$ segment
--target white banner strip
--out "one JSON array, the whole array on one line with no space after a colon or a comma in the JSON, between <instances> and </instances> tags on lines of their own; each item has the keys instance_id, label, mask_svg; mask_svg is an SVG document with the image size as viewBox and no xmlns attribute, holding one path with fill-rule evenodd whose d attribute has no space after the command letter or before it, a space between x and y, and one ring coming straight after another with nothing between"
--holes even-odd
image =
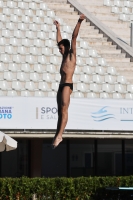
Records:
<instances>
[{"instance_id":1,"label":"white banner strip","mask_svg":"<svg viewBox=\"0 0 133 200\"><path fill-rule=\"evenodd\" d=\"M133 131L133 100L124 100L102 99L85 99L77 98L79 99L71 98L71 100L68 113L69 113L67 127L66 125L66 130L115 130L122 131L120 130ZM21 97L0 97L0 128L3 129L44 129L55 130L57 125L57 118L58 120L56 98L51 98Z\"/></svg>"}]
</instances>

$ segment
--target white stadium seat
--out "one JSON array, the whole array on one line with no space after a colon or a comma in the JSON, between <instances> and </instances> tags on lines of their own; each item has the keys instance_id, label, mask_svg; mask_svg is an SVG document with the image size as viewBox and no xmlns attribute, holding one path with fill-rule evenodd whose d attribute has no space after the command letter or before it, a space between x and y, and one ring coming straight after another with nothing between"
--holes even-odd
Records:
<instances>
[{"instance_id":1,"label":"white stadium seat","mask_svg":"<svg viewBox=\"0 0 133 200\"><path fill-rule=\"evenodd\" d=\"M55 76L55 81L60 82L61 76L59 73L56 73Z\"/></svg>"},{"instance_id":2,"label":"white stadium seat","mask_svg":"<svg viewBox=\"0 0 133 200\"><path fill-rule=\"evenodd\" d=\"M53 54L60 57L61 55L59 51L59 48L55 47L54 49L53 47Z\"/></svg>"},{"instance_id":3,"label":"white stadium seat","mask_svg":"<svg viewBox=\"0 0 133 200\"><path fill-rule=\"evenodd\" d=\"M133 93L133 85L129 85L131 84L127 85L127 87L126 91L132 93Z\"/></svg>"},{"instance_id":4,"label":"white stadium seat","mask_svg":"<svg viewBox=\"0 0 133 200\"><path fill-rule=\"evenodd\" d=\"M89 75L85 74L81 74L79 79L81 82L88 83L92 82L92 79Z\"/></svg>"},{"instance_id":5,"label":"white stadium seat","mask_svg":"<svg viewBox=\"0 0 133 200\"><path fill-rule=\"evenodd\" d=\"M114 91L114 86L106 83L107 84L102 84L102 89L101 90L102 92L111 93Z\"/></svg>"},{"instance_id":6,"label":"white stadium seat","mask_svg":"<svg viewBox=\"0 0 133 200\"><path fill-rule=\"evenodd\" d=\"M28 16L22 15L21 20L23 23L30 23L30 17Z\"/></svg>"},{"instance_id":7,"label":"white stadium seat","mask_svg":"<svg viewBox=\"0 0 133 200\"><path fill-rule=\"evenodd\" d=\"M20 16L24 15L23 14L23 11L19 8L14 8L14 14Z\"/></svg>"},{"instance_id":8,"label":"white stadium seat","mask_svg":"<svg viewBox=\"0 0 133 200\"><path fill-rule=\"evenodd\" d=\"M48 97L56 97L57 93L58 92L53 91L49 91L51 92L48 92Z\"/></svg>"},{"instance_id":9,"label":"white stadium seat","mask_svg":"<svg viewBox=\"0 0 133 200\"><path fill-rule=\"evenodd\" d=\"M81 57L87 57L87 55L86 50L81 48L82 49L77 49L77 55Z\"/></svg>"},{"instance_id":10,"label":"white stadium seat","mask_svg":"<svg viewBox=\"0 0 133 200\"><path fill-rule=\"evenodd\" d=\"M124 6L127 7L132 8L133 6L132 1L127 0L125 1L124 2Z\"/></svg>"},{"instance_id":11,"label":"white stadium seat","mask_svg":"<svg viewBox=\"0 0 133 200\"><path fill-rule=\"evenodd\" d=\"M6 24L6 28L10 30L15 30L15 26L14 22L9 22L7 23Z\"/></svg>"},{"instance_id":12,"label":"white stadium seat","mask_svg":"<svg viewBox=\"0 0 133 200\"><path fill-rule=\"evenodd\" d=\"M33 10L37 10L38 8L37 3L33 2L30 2L29 4L29 8Z\"/></svg>"},{"instance_id":13,"label":"white stadium seat","mask_svg":"<svg viewBox=\"0 0 133 200\"><path fill-rule=\"evenodd\" d=\"M10 63L12 61L10 56L7 54L1 54L0 59L2 62L6 63Z\"/></svg>"},{"instance_id":14,"label":"white stadium seat","mask_svg":"<svg viewBox=\"0 0 133 200\"><path fill-rule=\"evenodd\" d=\"M29 47L30 46L33 44L31 39L27 38L22 38L22 45L25 46Z\"/></svg>"},{"instance_id":15,"label":"white stadium seat","mask_svg":"<svg viewBox=\"0 0 133 200\"><path fill-rule=\"evenodd\" d=\"M77 83L77 90L81 92L87 92L87 88L85 83Z\"/></svg>"},{"instance_id":16,"label":"white stadium seat","mask_svg":"<svg viewBox=\"0 0 133 200\"><path fill-rule=\"evenodd\" d=\"M50 64L46 66L46 71L50 73L54 73L55 75L56 71L55 65Z\"/></svg>"},{"instance_id":17,"label":"white stadium seat","mask_svg":"<svg viewBox=\"0 0 133 200\"><path fill-rule=\"evenodd\" d=\"M125 98L126 99L131 99L132 101L133 97L133 94L131 93L126 93Z\"/></svg>"},{"instance_id":18,"label":"white stadium seat","mask_svg":"<svg viewBox=\"0 0 133 200\"><path fill-rule=\"evenodd\" d=\"M38 25L36 23L32 23L30 24L29 25L29 30L35 31L38 30Z\"/></svg>"},{"instance_id":19,"label":"white stadium seat","mask_svg":"<svg viewBox=\"0 0 133 200\"><path fill-rule=\"evenodd\" d=\"M53 82L54 81L51 74L49 73L43 73L43 80L47 82Z\"/></svg>"},{"instance_id":20,"label":"white stadium seat","mask_svg":"<svg viewBox=\"0 0 133 200\"><path fill-rule=\"evenodd\" d=\"M1 0L0 3L0 8L3 8L4 6L4 2Z\"/></svg>"},{"instance_id":21,"label":"white stadium seat","mask_svg":"<svg viewBox=\"0 0 133 200\"><path fill-rule=\"evenodd\" d=\"M35 46L31 46L29 50L30 54L35 55L41 55L41 49Z\"/></svg>"},{"instance_id":22,"label":"white stadium seat","mask_svg":"<svg viewBox=\"0 0 133 200\"><path fill-rule=\"evenodd\" d=\"M72 33L72 30L70 26L67 25L63 26L63 30L62 28L63 32Z\"/></svg>"},{"instance_id":23,"label":"white stadium seat","mask_svg":"<svg viewBox=\"0 0 133 200\"><path fill-rule=\"evenodd\" d=\"M41 4L40 2L40 9L45 10L49 10L46 4L42 2Z\"/></svg>"},{"instance_id":24,"label":"white stadium seat","mask_svg":"<svg viewBox=\"0 0 133 200\"><path fill-rule=\"evenodd\" d=\"M80 41L80 48L86 49L90 49L90 48L87 42L85 41Z\"/></svg>"},{"instance_id":25,"label":"white stadium seat","mask_svg":"<svg viewBox=\"0 0 133 200\"><path fill-rule=\"evenodd\" d=\"M21 65L21 70L22 72L26 72L26 73L31 71L30 65L27 63L25 63Z\"/></svg>"},{"instance_id":26,"label":"white stadium seat","mask_svg":"<svg viewBox=\"0 0 133 200\"><path fill-rule=\"evenodd\" d=\"M50 63L54 65L59 65L59 60L57 56L51 56L50 59Z\"/></svg>"},{"instance_id":27,"label":"white stadium seat","mask_svg":"<svg viewBox=\"0 0 133 200\"><path fill-rule=\"evenodd\" d=\"M57 92L59 87L59 83L57 82L53 82L51 85L52 90Z\"/></svg>"},{"instance_id":28,"label":"white stadium seat","mask_svg":"<svg viewBox=\"0 0 133 200\"><path fill-rule=\"evenodd\" d=\"M25 36L28 38L32 39L36 37L36 33L33 31L31 31L27 30Z\"/></svg>"},{"instance_id":29,"label":"white stadium seat","mask_svg":"<svg viewBox=\"0 0 133 200\"><path fill-rule=\"evenodd\" d=\"M97 51L93 49L89 49L89 56L91 57L98 58L96 57L100 57L102 56L98 55Z\"/></svg>"},{"instance_id":30,"label":"white stadium seat","mask_svg":"<svg viewBox=\"0 0 133 200\"><path fill-rule=\"evenodd\" d=\"M38 64L34 64L33 68L34 72L41 73L46 72L46 71L43 66L43 65L36 63Z\"/></svg>"},{"instance_id":31,"label":"white stadium seat","mask_svg":"<svg viewBox=\"0 0 133 200\"><path fill-rule=\"evenodd\" d=\"M86 58L86 64L90 66L96 66L97 65L94 59L94 58L89 57L91 58Z\"/></svg>"},{"instance_id":32,"label":"white stadium seat","mask_svg":"<svg viewBox=\"0 0 133 200\"><path fill-rule=\"evenodd\" d=\"M3 71L7 68L5 68L5 64L2 62L0 62L0 72L5 72Z\"/></svg>"},{"instance_id":33,"label":"white stadium seat","mask_svg":"<svg viewBox=\"0 0 133 200\"><path fill-rule=\"evenodd\" d=\"M98 58L98 65L106 67L109 66L104 58Z\"/></svg>"},{"instance_id":34,"label":"white stadium seat","mask_svg":"<svg viewBox=\"0 0 133 200\"><path fill-rule=\"evenodd\" d=\"M53 20L51 18L47 17L44 18L44 23L50 25L54 24L53 23Z\"/></svg>"},{"instance_id":35,"label":"white stadium seat","mask_svg":"<svg viewBox=\"0 0 133 200\"><path fill-rule=\"evenodd\" d=\"M77 83L81 81L79 81L79 76L78 76L75 74L73 74L72 81L73 79L73 83Z\"/></svg>"},{"instance_id":36,"label":"white stadium seat","mask_svg":"<svg viewBox=\"0 0 133 200\"><path fill-rule=\"evenodd\" d=\"M8 71L4 72L4 80L11 81L14 79L14 74L12 72Z\"/></svg>"},{"instance_id":37,"label":"white stadium seat","mask_svg":"<svg viewBox=\"0 0 133 200\"><path fill-rule=\"evenodd\" d=\"M54 32L49 32L48 38L54 40L56 40L56 33Z\"/></svg>"},{"instance_id":38,"label":"white stadium seat","mask_svg":"<svg viewBox=\"0 0 133 200\"><path fill-rule=\"evenodd\" d=\"M17 80L24 82L29 80L28 75L24 72L17 72Z\"/></svg>"},{"instance_id":39,"label":"white stadium seat","mask_svg":"<svg viewBox=\"0 0 133 200\"><path fill-rule=\"evenodd\" d=\"M84 63L81 57L77 57L76 64L79 66L83 66L84 64Z\"/></svg>"},{"instance_id":40,"label":"white stadium seat","mask_svg":"<svg viewBox=\"0 0 133 200\"><path fill-rule=\"evenodd\" d=\"M24 32L20 30L14 30L14 36L17 38L23 38L24 36Z\"/></svg>"},{"instance_id":41,"label":"white stadium seat","mask_svg":"<svg viewBox=\"0 0 133 200\"><path fill-rule=\"evenodd\" d=\"M20 21L18 15L12 14L11 13L10 20L12 22L18 23Z\"/></svg>"},{"instance_id":42,"label":"white stadium seat","mask_svg":"<svg viewBox=\"0 0 133 200\"><path fill-rule=\"evenodd\" d=\"M56 45L54 45L54 41L52 40L47 39L49 40L47 40L46 38L45 42L45 46L51 48L52 48Z\"/></svg>"},{"instance_id":43,"label":"white stadium seat","mask_svg":"<svg viewBox=\"0 0 133 200\"><path fill-rule=\"evenodd\" d=\"M122 9L122 13L125 14L131 14L130 9L127 7L123 7Z\"/></svg>"},{"instance_id":44,"label":"white stadium seat","mask_svg":"<svg viewBox=\"0 0 133 200\"><path fill-rule=\"evenodd\" d=\"M34 13L32 9L26 9L25 11L25 15L32 17L34 16Z\"/></svg>"},{"instance_id":45,"label":"white stadium seat","mask_svg":"<svg viewBox=\"0 0 133 200\"><path fill-rule=\"evenodd\" d=\"M7 22L8 19L6 15L4 14L0 14L0 21L5 22Z\"/></svg>"},{"instance_id":46,"label":"white stadium seat","mask_svg":"<svg viewBox=\"0 0 133 200\"><path fill-rule=\"evenodd\" d=\"M93 74L94 72L94 68L90 66L85 65L83 68L83 72L87 74Z\"/></svg>"},{"instance_id":47,"label":"white stadium seat","mask_svg":"<svg viewBox=\"0 0 133 200\"><path fill-rule=\"evenodd\" d=\"M31 92L27 90L23 90L25 91L21 91L21 96L24 97L30 97L31 96Z\"/></svg>"},{"instance_id":48,"label":"white stadium seat","mask_svg":"<svg viewBox=\"0 0 133 200\"><path fill-rule=\"evenodd\" d=\"M0 96L5 96L4 91L0 90Z\"/></svg>"},{"instance_id":49,"label":"white stadium seat","mask_svg":"<svg viewBox=\"0 0 133 200\"><path fill-rule=\"evenodd\" d=\"M100 93L100 98L104 98L105 99L110 98L109 94L105 92L101 92L103 93Z\"/></svg>"},{"instance_id":50,"label":"white stadium seat","mask_svg":"<svg viewBox=\"0 0 133 200\"><path fill-rule=\"evenodd\" d=\"M30 54L31 55L26 55L25 61L30 64L38 63L37 62L37 58L34 54L34 56Z\"/></svg>"},{"instance_id":51,"label":"white stadium seat","mask_svg":"<svg viewBox=\"0 0 133 200\"><path fill-rule=\"evenodd\" d=\"M40 29L45 32L49 32L50 30L48 25L46 24L42 24ZM55 25L54 26L55 28Z\"/></svg>"},{"instance_id":52,"label":"white stadium seat","mask_svg":"<svg viewBox=\"0 0 133 200\"><path fill-rule=\"evenodd\" d=\"M34 46L40 47L44 46L44 44L43 40L36 38L38 39L34 39L34 44L33 42Z\"/></svg>"},{"instance_id":53,"label":"white stadium seat","mask_svg":"<svg viewBox=\"0 0 133 200\"><path fill-rule=\"evenodd\" d=\"M45 97L44 92L40 91L35 91L34 96L37 97L44 97L44 95Z\"/></svg>"},{"instance_id":54,"label":"white stadium seat","mask_svg":"<svg viewBox=\"0 0 133 200\"><path fill-rule=\"evenodd\" d=\"M47 16L51 18L55 18L55 14L54 11L50 10L48 10L46 14Z\"/></svg>"},{"instance_id":55,"label":"white stadium seat","mask_svg":"<svg viewBox=\"0 0 133 200\"><path fill-rule=\"evenodd\" d=\"M119 19L123 21L130 21L130 16L126 14L120 14Z\"/></svg>"},{"instance_id":56,"label":"white stadium seat","mask_svg":"<svg viewBox=\"0 0 133 200\"><path fill-rule=\"evenodd\" d=\"M118 74L115 67L107 67L107 74L117 76L115 75L119 75L119 72Z\"/></svg>"},{"instance_id":57,"label":"white stadium seat","mask_svg":"<svg viewBox=\"0 0 133 200\"><path fill-rule=\"evenodd\" d=\"M14 46L19 46L21 44L21 40L17 38L13 37L11 37L9 43L10 44Z\"/></svg>"},{"instance_id":58,"label":"white stadium seat","mask_svg":"<svg viewBox=\"0 0 133 200\"><path fill-rule=\"evenodd\" d=\"M23 1L19 1L21 2L18 2L18 8L23 9L28 9L29 8L27 3Z\"/></svg>"},{"instance_id":59,"label":"white stadium seat","mask_svg":"<svg viewBox=\"0 0 133 200\"><path fill-rule=\"evenodd\" d=\"M48 85L47 82L41 81L43 82L39 82L38 89L42 91L51 91L51 90Z\"/></svg>"},{"instance_id":60,"label":"white stadium seat","mask_svg":"<svg viewBox=\"0 0 133 200\"><path fill-rule=\"evenodd\" d=\"M34 82L30 81L29 81L25 83L25 89L29 90L30 91L34 91L36 88Z\"/></svg>"},{"instance_id":61,"label":"white stadium seat","mask_svg":"<svg viewBox=\"0 0 133 200\"><path fill-rule=\"evenodd\" d=\"M12 89L19 91L23 90L24 89L22 83L19 81L12 81Z\"/></svg>"},{"instance_id":62,"label":"white stadium seat","mask_svg":"<svg viewBox=\"0 0 133 200\"><path fill-rule=\"evenodd\" d=\"M10 89L9 86L8 82L4 80L2 81L0 81L0 89L3 90L9 90Z\"/></svg>"},{"instance_id":63,"label":"white stadium seat","mask_svg":"<svg viewBox=\"0 0 133 200\"><path fill-rule=\"evenodd\" d=\"M19 70L19 68L17 64L15 63L9 63L8 70L14 72L20 71Z\"/></svg>"},{"instance_id":64,"label":"white stadium seat","mask_svg":"<svg viewBox=\"0 0 133 200\"><path fill-rule=\"evenodd\" d=\"M18 63L18 64L24 62L24 61L21 55L17 54L15 55L13 55L13 62Z\"/></svg>"},{"instance_id":65,"label":"white stadium seat","mask_svg":"<svg viewBox=\"0 0 133 200\"><path fill-rule=\"evenodd\" d=\"M42 18L38 16L34 16L33 19L33 23L42 24L43 23Z\"/></svg>"},{"instance_id":66,"label":"white stadium seat","mask_svg":"<svg viewBox=\"0 0 133 200\"><path fill-rule=\"evenodd\" d=\"M9 45L7 46L5 46L5 53L11 54L16 53L15 50L15 48L13 46Z\"/></svg>"},{"instance_id":67,"label":"white stadium seat","mask_svg":"<svg viewBox=\"0 0 133 200\"><path fill-rule=\"evenodd\" d=\"M115 93L113 93L113 99L122 99L123 98L121 94L117 92Z\"/></svg>"},{"instance_id":68,"label":"white stadium seat","mask_svg":"<svg viewBox=\"0 0 133 200\"><path fill-rule=\"evenodd\" d=\"M38 55L38 63L43 64L47 64L48 63L46 57L44 55L40 55L39 57Z\"/></svg>"},{"instance_id":69,"label":"white stadium seat","mask_svg":"<svg viewBox=\"0 0 133 200\"><path fill-rule=\"evenodd\" d=\"M121 93L125 93L125 89L123 85L121 84L115 84L115 86L114 90L117 92Z\"/></svg>"},{"instance_id":70,"label":"white stadium seat","mask_svg":"<svg viewBox=\"0 0 133 200\"><path fill-rule=\"evenodd\" d=\"M6 38L4 37L0 37L0 45L3 45L3 47L6 43Z\"/></svg>"},{"instance_id":71,"label":"white stadium seat","mask_svg":"<svg viewBox=\"0 0 133 200\"><path fill-rule=\"evenodd\" d=\"M123 5L121 4L123 4L121 0L114 0L114 5L118 7L122 7Z\"/></svg>"},{"instance_id":72,"label":"white stadium seat","mask_svg":"<svg viewBox=\"0 0 133 200\"><path fill-rule=\"evenodd\" d=\"M36 10L36 16L40 17L44 17L45 15L44 11L40 9Z\"/></svg>"},{"instance_id":73,"label":"white stadium seat","mask_svg":"<svg viewBox=\"0 0 133 200\"><path fill-rule=\"evenodd\" d=\"M94 92L99 93L101 88L99 87L101 86L96 83L91 83L90 85L90 89L88 89L92 92Z\"/></svg>"},{"instance_id":74,"label":"white stadium seat","mask_svg":"<svg viewBox=\"0 0 133 200\"><path fill-rule=\"evenodd\" d=\"M42 39L46 39L46 35L45 32L41 31L38 31L37 34L37 38Z\"/></svg>"},{"instance_id":75,"label":"white stadium seat","mask_svg":"<svg viewBox=\"0 0 133 200\"><path fill-rule=\"evenodd\" d=\"M130 83L126 80L125 76L117 76L116 82L122 84L128 84Z\"/></svg>"},{"instance_id":76,"label":"white stadium seat","mask_svg":"<svg viewBox=\"0 0 133 200\"><path fill-rule=\"evenodd\" d=\"M97 94L93 92L89 92L88 94L87 92L87 98L97 98Z\"/></svg>"},{"instance_id":77,"label":"white stadium seat","mask_svg":"<svg viewBox=\"0 0 133 200\"><path fill-rule=\"evenodd\" d=\"M112 9L112 13L114 13L119 14L120 12L119 7L115 6L113 6Z\"/></svg>"},{"instance_id":78,"label":"white stadium seat","mask_svg":"<svg viewBox=\"0 0 133 200\"><path fill-rule=\"evenodd\" d=\"M104 5L107 6L112 6L112 1L110 0L104 0Z\"/></svg>"},{"instance_id":79,"label":"white stadium seat","mask_svg":"<svg viewBox=\"0 0 133 200\"><path fill-rule=\"evenodd\" d=\"M74 73L77 74L83 74L83 72L81 72L81 67L80 67L77 65L76 65Z\"/></svg>"},{"instance_id":80,"label":"white stadium seat","mask_svg":"<svg viewBox=\"0 0 133 200\"><path fill-rule=\"evenodd\" d=\"M24 55L26 55L28 52L28 48L24 46L18 46L17 49L17 53Z\"/></svg>"},{"instance_id":81,"label":"white stadium seat","mask_svg":"<svg viewBox=\"0 0 133 200\"><path fill-rule=\"evenodd\" d=\"M30 73L30 81L36 82L40 81L40 77L38 73L34 72Z\"/></svg>"},{"instance_id":82,"label":"white stadium seat","mask_svg":"<svg viewBox=\"0 0 133 200\"><path fill-rule=\"evenodd\" d=\"M81 92L78 91L74 92L74 96L73 94L74 98L84 98L84 94Z\"/></svg>"},{"instance_id":83,"label":"white stadium seat","mask_svg":"<svg viewBox=\"0 0 133 200\"><path fill-rule=\"evenodd\" d=\"M94 74L92 79L94 83L98 83L99 84L103 83L104 79L104 77L98 74Z\"/></svg>"},{"instance_id":84,"label":"white stadium seat","mask_svg":"<svg viewBox=\"0 0 133 200\"><path fill-rule=\"evenodd\" d=\"M7 92L7 96L13 97L18 96L17 92L14 90L10 90L8 91Z\"/></svg>"},{"instance_id":85,"label":"white stadium seat","mask_svg":"<svg viewBox=\"0 0 133 200\"><path fill-rule=\"evenodd\" d=\"M104 80L105 83L113 84L116 83L116 77L111 75L105 75Z\"/></svg>"},{"instance_id":86,"label":"white stadium seat","mask_svg":"<svg viewBox=\"0 0 133 200\"><path fill-rule=\"evenodd\" d=\"M101 66L96 66L95 71L95 73L101 75L105 75L105 68Z\"/></svg>"},{"instance_id":87,"label":"white stadium seat","mask_svg":"<svg viewBox=\"0 0 133 200\"><path fill-rule=\"evenodd\" d=\"M6 29L3 29L2 32L2 36L5 37L9 38L13 35L11 31Z\"/></svg>"},{"instance_id":88,"label":"white stadium seat","mask_svg":"<svg viewBox=\"0 0 133 200\"><path fill-rule=\"evenodd\" d=\"M3 10L3 14L6 14L4 15L10 16L12 13L13 11L14 10L7 7L4 7Z\"/></svg>"}]
</instances>

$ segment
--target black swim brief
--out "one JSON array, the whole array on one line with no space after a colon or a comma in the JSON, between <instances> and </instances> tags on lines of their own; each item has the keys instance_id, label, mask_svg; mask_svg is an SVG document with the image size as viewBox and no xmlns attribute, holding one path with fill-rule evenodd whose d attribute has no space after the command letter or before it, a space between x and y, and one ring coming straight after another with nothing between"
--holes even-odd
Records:
<instances>
[{"instance_id":1,"label":"black swim brief","mask_svg":"<svg viewBox=\"0 0 133 200\"><path fill-rule=\"evenodd\" d=\"M59 84L59 89L62 93L62 91L65 86L69 86L72 91L73 91L73 83L61 83L63 84Z\"/></svg>"}]
</instances>

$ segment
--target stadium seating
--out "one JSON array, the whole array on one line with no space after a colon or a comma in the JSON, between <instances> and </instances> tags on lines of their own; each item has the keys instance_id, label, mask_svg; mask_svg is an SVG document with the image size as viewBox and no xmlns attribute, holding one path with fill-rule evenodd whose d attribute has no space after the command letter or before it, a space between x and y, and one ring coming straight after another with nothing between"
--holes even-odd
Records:
<instances>
[{"instance_id":1,"label":"stadium seating","mask_svg":"<svg viewBox=\"0 0 133 200\"><path fill-rule=\"evenodd\" d=\"M37 1L32 0L26 1L0 1L0 6L1 10L0 17L0 49L1 53L0 60L0 96L16 96L55 97L57 92L60 79L59 69L61 61L61 55L56 43L56 29L53 23L54 18L59 21L61 25L61 33L63 38L71 39L73 27L71 27L71 23L67 25L67 20L59 14L56 14L56 8L54 8L50 2L48 4L39 0ZM77 58L76 66L73 78L73 81L75 85L75 89L72 97L79 98L111 98L110 94L113 94L113 98L121 98L132 99L133 87L126 77L119 73L115 67L110 64L104 55L100 55L100 51L98 47L94 45L91 45L86 36L82 36L82 30L77 40ZM105 6L110 7L112 11L120 15L120 19L126 21L131 19L129 15L133 6L131 1L109 0L104 0L103 3Z\"/></svg>"}]
</instances>

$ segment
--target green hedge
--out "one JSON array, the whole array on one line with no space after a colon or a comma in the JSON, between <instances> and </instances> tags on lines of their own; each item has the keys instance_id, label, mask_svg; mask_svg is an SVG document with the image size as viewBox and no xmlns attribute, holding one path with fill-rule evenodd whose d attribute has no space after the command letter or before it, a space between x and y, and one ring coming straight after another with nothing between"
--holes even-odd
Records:
<instances>
[{"instance_id":1,"label":"green hedge","mask_svg":"<svg viewBox=\"0 0 133 200\"><path fill-rule=\"evenodd\" d=\"M19 178L0 178L0 196L2 200L14 200L18 199L23 200L28 200L32 199L32 195L35 193L37 194L38 200L64 200L62 199L69 200L100 200L111 199L113 195L113 200L118 199L118 191L112 192L105 189L107 187L117 187L121 186L128 187L133 187L133 176L129 176L127 177L90 177L68 178L29 178L25 177ZM133 194L132 192L121 192L121 196L125 200L131 194L129 193Z\"/></svg>"}]
</instances>

